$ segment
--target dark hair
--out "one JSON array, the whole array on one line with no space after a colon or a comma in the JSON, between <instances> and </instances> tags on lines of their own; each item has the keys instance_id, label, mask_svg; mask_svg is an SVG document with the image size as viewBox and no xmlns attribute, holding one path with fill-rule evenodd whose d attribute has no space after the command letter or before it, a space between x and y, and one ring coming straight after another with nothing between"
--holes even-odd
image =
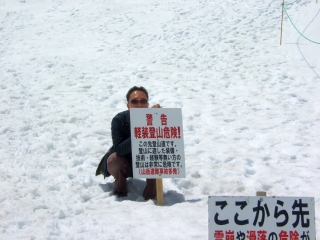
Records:
<instances>
[{"instance_id":1,"label":"dark hair","mask_svg":"<svg viewBox=\"0 0 320 240\"><path fill-rule=\"evenodd\" d=\"M130 88L126 95L127 102L129 102L129 100L131 93L138 90L139 91L141 91L145 93L147 97L148 100L148 97L149 99L147 90L143 87L142 86L140 87L135 86L131 88Z\"/></svg>"}]
</instances>

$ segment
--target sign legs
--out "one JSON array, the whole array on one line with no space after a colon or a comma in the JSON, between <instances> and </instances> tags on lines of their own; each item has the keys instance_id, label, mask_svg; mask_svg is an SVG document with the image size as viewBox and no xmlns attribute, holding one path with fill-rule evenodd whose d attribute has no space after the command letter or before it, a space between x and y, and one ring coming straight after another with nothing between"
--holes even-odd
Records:
<instances>
[{"instance_id":1,"label":"sign legs","mask_svg":"<svg viewBox=\"0 0 320 240\"><path fill-rule=\"evenodd\" d=\"M157 201L157 205L164 205L163 189L163 185L162 178L157 178L156 181L156 185Z\"/></svg>"}]
</instances>

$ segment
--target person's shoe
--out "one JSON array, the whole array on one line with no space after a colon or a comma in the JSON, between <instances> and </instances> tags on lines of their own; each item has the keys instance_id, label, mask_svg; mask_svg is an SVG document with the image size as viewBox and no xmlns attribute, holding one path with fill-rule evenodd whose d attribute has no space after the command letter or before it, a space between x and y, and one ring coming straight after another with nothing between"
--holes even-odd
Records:
<instances>
[{"instance_id":1,"label":"person's shoe","mask_svg":"<svg viewBox=\"0 0 320 240\"><path fill-rule=\"evenodd\" d=\"M143 196L145 200L153 199L156 198L156 179L147 179L146 181L146 185L144 190L143 192Z\"/></svg>"},{"instance_id":2,"label":"person's shoe","mask_svg":"<svg viewBox=\"0 0 320 240\"><path fill-rule=\"evenodd\" d=\"M118 198L125 197L127 196L127 192L120 192L116 190L114 192L114 196L115 194Z\"/></svg>"},{"instance_id":3,"label":"person's shoe","mask_svg":"<svg viewBox=\"0 0 320 240\"><path fill-rule=\"evenodd\" d=\"M157 197L155 196L145 196L144 198L146 201L150 199L155 199Z\"/></svg>"}]
</instances>

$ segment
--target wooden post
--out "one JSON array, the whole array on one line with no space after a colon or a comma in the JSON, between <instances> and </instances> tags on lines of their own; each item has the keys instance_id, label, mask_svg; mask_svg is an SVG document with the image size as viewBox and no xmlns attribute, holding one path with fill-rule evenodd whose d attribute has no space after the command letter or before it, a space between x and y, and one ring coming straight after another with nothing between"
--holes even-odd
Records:
<instances>
[{"instance_id":1,"label":"wooden post","mask_svg":"<svg viewBox=\"0 0 320 240\"><path fill-rule=\"evenodd\" d=\"M282 9L282 15L281 28L280 43L281 46L282 44L282 33L283 23L284 9L284 0L283 0Z\"/></svg>"},{"instance_id":2,"label":"wooden post","mask_svg":"<svg viewBox=\"0 0 320 240\"><path fill-rule=\"evenodd\" d=\"M256 196L266 196L266 192L262 191L257 191L256 194Z\"/></svg>"},{"instance_id":3,"label":"wooden post","mask_svg":"<svg viewBox=\"0 0 320 240\"><path fill-rule=\"evenodd\" d=\"M157 195L156 193L157 197L157 205L164 205L163 189L163 185L162 178L157 178L156 181L156 189Z\"/></svg>"}]
</instances>

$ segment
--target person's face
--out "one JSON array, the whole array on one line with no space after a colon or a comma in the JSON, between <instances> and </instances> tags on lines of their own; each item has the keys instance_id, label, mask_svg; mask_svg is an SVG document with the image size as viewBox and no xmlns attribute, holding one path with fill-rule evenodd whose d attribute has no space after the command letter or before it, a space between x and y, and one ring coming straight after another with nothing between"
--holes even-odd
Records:
<instances>
[{"instance_id":1,"label":"person's face","mask_svg":"<svg viewBox=\"0 0 320 240\"><path fill-rule=\"evenodd\" d=\"M135 91L134 91L130 94L129 101L127 104L128 109L133 108L148 108L149 105L147 96L143 91L137 90Z\"/></svg>"}]
</instances>

